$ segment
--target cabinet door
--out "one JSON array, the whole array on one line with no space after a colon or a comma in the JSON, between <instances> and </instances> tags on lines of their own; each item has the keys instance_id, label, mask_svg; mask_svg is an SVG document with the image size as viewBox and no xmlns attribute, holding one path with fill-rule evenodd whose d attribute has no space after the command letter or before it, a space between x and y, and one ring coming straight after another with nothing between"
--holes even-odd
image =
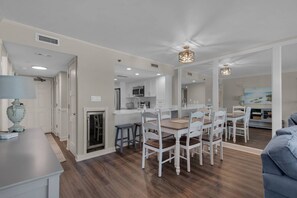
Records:
<instances>
[{"instance_id":1,"label":"cabinet door","mask_svg":"<svg viewBox=\"0 0 297 198\"><path fill-rule=\"evenodd\" d=\"M150 83L150 96L156 96L156 79L151 79L149 83Z\"/></svg>"},{"instance_id":2,"label":"cabinet door","mask_svg":"<svg viewBox=\"0 0 297 198\"><path fill-rule=\"evenodd\" d=\"M149 80L147 80L145 81L144 82L145 96L151 96L150 88L150 84Z\"/></svg>"},{"instance_id":3,"label":"cabinet door","mask_svg":"<svg viewBox=\"0 0 297 198\"><path fill-rule=\"evenodd\" d=\"M132 84L131 83L127 83L126 86L126 97L131 97L132 95Z\"/></svg>"}]
</instances>

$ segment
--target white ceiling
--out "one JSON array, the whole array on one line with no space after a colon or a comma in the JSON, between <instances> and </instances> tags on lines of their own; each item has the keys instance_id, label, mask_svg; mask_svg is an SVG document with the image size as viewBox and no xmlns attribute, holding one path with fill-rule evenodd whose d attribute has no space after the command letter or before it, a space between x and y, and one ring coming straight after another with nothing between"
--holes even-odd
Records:
<instances>
[{"instance_id":1,"label":"white ceiling","mask_svg":"<svg viewBox=\"0 0 297 198\"><path fill-rule=\"evenodd\" d=\"M127 70L128 67L127 66L122 65L118 64L117 66L116 64L114 68L115 72L115 79L118 79L115 81L120 81L129 82L143 79L150 78L159 77L156 75L160 72L156 71L151 71L134 68L129 67L132 70ZM137 72L140 75L136 75Z\"/></svg>"},{"instance_id":2,"label":"white ceiling","mask_svg":"<svg viewBox=\"0 0 297 198\"><path fill-rule=\"evenodd\" d=\"M50 77L54 77L58 72L63 71L67 71L68 64L74 57L74 55L65 54L52 51L44 49L37 48L29 46L20 45L9 42L4 42L4 45L9 55L10 60L17 74L22 75L35 76ZM49 68L46 70L37 70L30 68L35 65L41 66Z\"/></svg>"},{"instance_id":3,"label":"white ceiling","mask_svg":"<svg viewBox=\"0 0 297 198\"><path fill-rule=\"evenodd\" d=\"M272 0L250 1L226 0L190 0L186 1L172 0L153 1L149 0L91 0L87 1L75 0L70 1L65 0L37 1L32 0L22 1L1 0L0 5L0 17L12 20L93 43L132 54L152 59L160 62L178 66L177 55L178 51L184 43L188 41L198 43L201 47L195 47L197 61L205 60L282 40L297 37L297 14L296 10L297 0ZM260 70L266 71L271 66L260 60L246 60L247 71L253 68L247 64L252 64L258 70L250 72L256 73ZM235 68L243 63L234 65L233 74L237 72ZM205 65L200 67L210 67Z\"/></svg>"}]
</instances>

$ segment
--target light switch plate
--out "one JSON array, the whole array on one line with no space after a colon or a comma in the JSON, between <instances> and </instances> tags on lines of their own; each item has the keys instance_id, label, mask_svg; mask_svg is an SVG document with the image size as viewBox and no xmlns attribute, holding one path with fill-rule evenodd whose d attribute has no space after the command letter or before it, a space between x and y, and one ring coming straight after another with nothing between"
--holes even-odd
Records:
<instances>
[{"instance_id":1,"label":"light switch plate","mask_svg":"<svg viewBox=\"0 0 297 198\"><path fill-rule=\"evenodd\" d=\"M91 96L91 101L94 102L101 102L101 96Z\"/></svg>"}]
</instances>

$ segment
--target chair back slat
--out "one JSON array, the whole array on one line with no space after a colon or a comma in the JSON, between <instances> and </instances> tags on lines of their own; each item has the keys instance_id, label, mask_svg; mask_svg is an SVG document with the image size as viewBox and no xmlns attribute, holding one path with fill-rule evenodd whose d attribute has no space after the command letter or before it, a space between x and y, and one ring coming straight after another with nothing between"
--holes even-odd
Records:
<instances>
[{"instance_id":1,"label":"chair back slat","mask_svg":"<svg viewBox=\"0 0 297 198\"><path fill-rule=\"evenodd\" d=\"M155 140L159 140L160 145L162 146L162 137L160 119L160 111L157 111L153 113L151 112L143 112L141 113L142 123L143 141L145 144L148 140L152 139Z\"/></svg>"},{"instance_id":2,"label":"chair back slat","mask_svg":"<svg viewBox=\"0 0 297 198\"><path fill-rule=\"evenodd\" d=\"M199 111L197 112L191 113L190 116L189 120L188 135L189 138L198 136L202 135L203 131L204 119L204 113Z\"/></svg>"},{"instance_id":3,"label":"chair back slat","mask_svg":"<svg viewBox=\"0 0 297 198\"><path fill-rule=\"evenodd\" d=\"M212 122L212 126L210 134L211 136L218 135L222 135L224 129L224 125L226 120L226 111L218 111L214 113L213 116Z\"/></svg>"},{"instance_id":4,"label":"chair back slat","mask_svg":"<svg viewBox=\"0 0 297 198\"><path fill-rule=\"evenodd\" d=\"M249 124L251 109L251 107L247 107L246 109L245 120L244 118L245 126L246 126L250 125Z\"/></svg>"}]
</instances>

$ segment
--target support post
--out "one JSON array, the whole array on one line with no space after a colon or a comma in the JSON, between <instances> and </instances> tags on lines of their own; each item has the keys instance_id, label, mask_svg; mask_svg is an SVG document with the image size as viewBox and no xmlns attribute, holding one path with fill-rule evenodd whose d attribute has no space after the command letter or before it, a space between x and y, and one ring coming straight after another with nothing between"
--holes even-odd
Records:
<instances>
[{"instance_id":1,"label":"support post","mask_svg":"<svg viewBox=\"0 0 297 198\"><path fill-rule=\"evenodd\" d=\"M212 100L213 110L215 111L219 109L219 69L218 71L219 67L219 63L218 60L215 60L213 63L213 75L212 79L213 81L212 86L213 84L212 93Z\"/></svg>"},{"instance_id":2,"label":"support post","mask_svg":"<svg viewBox=\"0 0 297 198\"><path fill-rule=\"evenodd\" d=\"M272 136L274 136L276 132L276 130L282 128L282 57L281 46L275 46L274 48L273 46L273 50L272 71L272 114L273 112L272 121Z\"/></svg>"},{"instance_id":3,"label":"support post","mask_svg":"<svg viewBox=\"0 0 297 198\"><path fill-rule=\"evenodd\" d=\"M180 119L181 115L182 102L181 99L182 101L181 97L182 79L182 69L180 68L178 69L177 88L177 95L178 111L178 116Z\"/></svg>"}]
</instances>

